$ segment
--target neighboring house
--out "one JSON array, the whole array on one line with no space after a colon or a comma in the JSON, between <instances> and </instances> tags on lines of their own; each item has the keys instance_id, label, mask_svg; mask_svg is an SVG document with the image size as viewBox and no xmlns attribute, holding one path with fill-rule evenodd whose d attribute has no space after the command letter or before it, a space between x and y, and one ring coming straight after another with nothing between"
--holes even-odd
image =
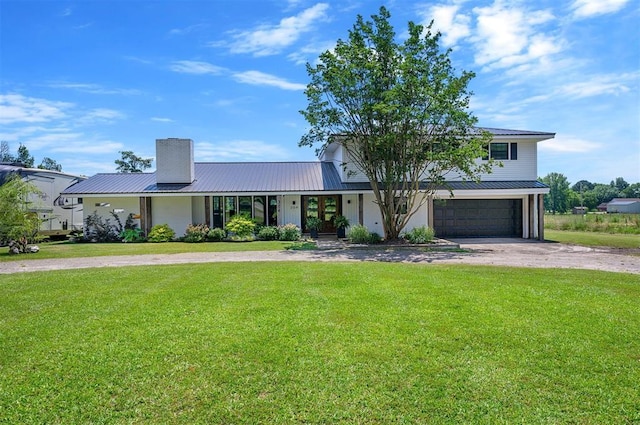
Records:
<instances>
[{"instance_id":1,"label":"neighboring house","mask_svg":"<svg viewBox=\"0 0 640 425\"><path fill-rule=\"evenodd\" d=\"M69 186L86 179L87 178L61 172L34 168L28 168L18 163L0 163L0 185L12 175L19 175L22 179L31 183L40 190L40 194L28 200L29 204L28 210L37 213L41 220L40 233L49 236L61 236L69 234L73 230L82 230L83 224L83 210L82 199L72 195L68 196L61 195L62 191Z\"/></svg>"},{"instance_id":2,"label":"neighboring house","mask_svg":"<svg viewBox=\"0 0 640 425\"><path fill-rule=\"evenodd\" d=\"M640 198L615 198L607 203L606 211L609 213L640 213Z\"/></svg>"},{"instance_id":3,"label":"neighboring house","mask_svg":"<svg viewBox=\"0 0 640 425\"><path fill-rule=\"evenodd\" d=\"M156 173L98 174L68 188L63 193L67 196L83 197L85 205L85 216L96 211L106 219L116 212L123 222L130 213L139 218L140 227L147 233L153 225L167 223L181 236L189 224L204 223L211 227L223 227L234 214L247 213L263 225L294 223L305 229L306 216L319 217L323 222L321 233L335 233L332 218L339 214L346 216L352 224L361 223L374 232L383 233L380 213L368 180L350 162L345 149L336 141L323 150L317 162L266 162L206 163L194 162L193 143L190 139L156 139ZM440 189L410 220L407 230L424 224L433 227L438 237L487 236L502 236L543 239L543 196L550 190L537 180L537 142L555 137L553 133L496 129L486 129L495 136L489 150L491 157L502 162L503 167L495 167L493 174L483 175L481 182L466 182L454 175L448 176L447 186Z\"/></svg>"}]
</instances>

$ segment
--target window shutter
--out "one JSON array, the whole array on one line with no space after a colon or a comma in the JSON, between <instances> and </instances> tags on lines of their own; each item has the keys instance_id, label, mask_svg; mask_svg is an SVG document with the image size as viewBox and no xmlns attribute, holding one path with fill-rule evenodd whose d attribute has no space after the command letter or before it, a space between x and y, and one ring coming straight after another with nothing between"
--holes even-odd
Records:
<instances>
[{"instance_id":1,"label":"window shutter","mask_svg":"<svg viewBox=\"0 0 640 425\"><path fill-rule=\"evenodd\" d=\"M517 160L517 143L511 143L510 146L510 151L511 149L510 155L510 159L513 160Z\"/></svg>"}]
</instances>

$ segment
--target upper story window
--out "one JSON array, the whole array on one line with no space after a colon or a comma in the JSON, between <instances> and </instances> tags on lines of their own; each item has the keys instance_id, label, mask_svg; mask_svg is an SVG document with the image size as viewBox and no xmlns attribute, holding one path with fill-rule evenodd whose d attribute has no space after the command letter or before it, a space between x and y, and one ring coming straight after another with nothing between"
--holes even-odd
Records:
<instances>
[{"instance_id":1,"label":"upper story window","mask_svg":"<svg viewBox=\"0 0 640 425\"><path fill-rule=\"evenodd\" d=\"M489 153L482 158L487 161L490 157L496 160L517 160L517 143L507 143L502 142L498 143L490 143L489 148Z\"/></svg>"}]
</instances>

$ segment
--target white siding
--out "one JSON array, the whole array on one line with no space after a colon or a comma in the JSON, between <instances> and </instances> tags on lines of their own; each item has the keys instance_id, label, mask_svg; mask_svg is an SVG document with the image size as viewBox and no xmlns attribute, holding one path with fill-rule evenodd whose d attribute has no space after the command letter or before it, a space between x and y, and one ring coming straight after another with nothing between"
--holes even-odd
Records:
<instances>
[{"instance_id":1,"label":"white siding","mask_svg":"<svg viewBox=\"0 0 640 425\"><path fill-rule=\"evenodd\" d=\"M279 214L281 214L282 220L278 219L278 224L282 225L285 224L291 223L295 224L300 227L301 225L301 196L297 195L281 195L279 202Z\"/></svg>"},{"instance_id":2,"label":"white siding","mask_svg":"<svg viewBox=\"0 0 640 425\"><path fill-rule=\"evenodd\" d=\"M206 223L205 206L205 196L193 196L192 199L192 224L202 224ZM208 202L211 202L210 197Z\"/></svg>"},{"instance_id":3,"label":"white siding","mask_svg":"<svg viewBox=\"0 0 640 425\"><path fill-rule=\"evenodd\" d=\"M518 160L502 160L503 167L495 166L492 173L481 175L481 181L504 181L537 180L537 142L533 141L517 139L513 140L503 139L496 139L495 142L500 143L517 143L518 147ZM354 165L346 151L341 147L336 150L334 156L338 155L337 152L341 151L341 161L343 157L347 162L346 171L341 165L342 161L338 163L334 162L344 182L367 182L368 180L362 171ZM462 178L458 172L453 172L446 175L446 179L452 181L461 180ZM480 158L476 162L481 163Z\"/></svg>"},{"instance_id":4,"label":"white siding","mask_svg":"<svg viewBox=\"0 0 640 425\"><path fill-rule=\"evenodd\" d=\"M140 205L138 197L91 197L89 198L84 198L84 219L95 212L102 218L105 220L109 220L112 225L117 224L112 214L113 211L123 210L122 212L118 212L117 215L121 222L123 227L129 214L140 215ZM139 227L141 222L137 219L134 221Z\"/></svg>"},{"instance_id":5,"label":"white siding","mask_svg":"<svg viewBox=\"0 0 640 425\"><path fill-rule=\"evenodd\" d=\"M152 226L159 224L168 224L175 232L177 237L183 236L188 225L192 223L192 206L191 197L183 196L173 196L169 197L156 197L152 198Z\"/></svg>"},{"instance_id":6,"label":"white siding","mask_svg":"<svg viewBox=\"0 0 640 425\"><path fill-rule=\"evenodd\" d=\"M358 196L357 194L349 194L347 195L342 195L342 215L346 217L349 221L350 225L358 224L359 217Z\"/></svg>"},{"instance_id":7,"label":"white siding","mask_svg":"<svg viewBox=\"0 0 640 425\"><path fill-rule=\"evenodd\" d=\"M380 211L378 206L375 202L375 197L373 194L365 193L363 196L363 224L367 227L370 232L375 232L384 237L384 230L381 216Z\"/></svg>"}]
</instances>

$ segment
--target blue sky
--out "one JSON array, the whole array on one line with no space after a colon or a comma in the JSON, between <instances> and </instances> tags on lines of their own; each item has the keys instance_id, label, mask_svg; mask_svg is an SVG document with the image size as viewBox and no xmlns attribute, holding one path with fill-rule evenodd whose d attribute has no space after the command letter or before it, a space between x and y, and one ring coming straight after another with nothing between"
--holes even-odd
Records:
<instances>
[{"instance_id":1,"label":"blue sky","mask_svg":"<svg viewBox=\"0 0 640 425\"><path fill-rule=\"evenodd\" d=\"M307 125L298 111L305 108L306 62L314 62L322 51L332 48L339 37L345 39L358 14L368 18L385 4L400 39L406 31L407 22L427 23L433 18L457 70L475 71L471 108L482 126L555 132L557 138L539 144L538 175L560 171L573 183L581 179L606 183L619 176L630 182L640 182L640 3L632 0L444 1L309 1L305 0L165 1L14 1L0 0L0 140L8 141L14 154L22 142L39 163L45 155L58 161L66 172L89 175L115 171L114 160L120 157L118 151L131 150L141 157L155 157L155 138L178 137L194 139L197 161L270 161L315 160L314 150L296 146Z\"/></svg>"}]
</instances>

